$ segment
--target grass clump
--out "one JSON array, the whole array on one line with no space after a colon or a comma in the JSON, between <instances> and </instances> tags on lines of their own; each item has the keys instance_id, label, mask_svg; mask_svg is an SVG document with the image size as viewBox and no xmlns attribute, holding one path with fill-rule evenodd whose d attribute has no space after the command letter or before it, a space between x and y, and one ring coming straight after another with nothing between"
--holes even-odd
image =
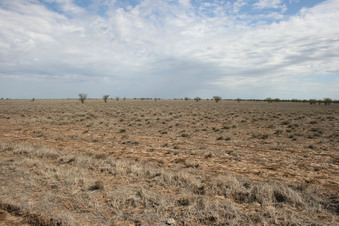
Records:
<instances>
[{"instance_id":1,"label":"grass clump","mask_svg":"<svg viewBox=\"0 0 339 226\"><path fill-rule=\"evenodd\" d=\"M99 190L103 190L104 188L104 182L100 180L96 180L98 181L95 181L93 185L89 187L89 190L92 191Z\"/></svg>"}]
</instances>

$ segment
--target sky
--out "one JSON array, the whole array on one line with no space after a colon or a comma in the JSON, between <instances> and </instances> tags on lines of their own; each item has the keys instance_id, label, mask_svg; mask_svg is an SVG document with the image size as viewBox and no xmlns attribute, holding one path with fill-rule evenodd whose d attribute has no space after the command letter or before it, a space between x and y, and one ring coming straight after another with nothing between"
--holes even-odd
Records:
<instances>
[{"instance_id":1,"label":"sky","mask_svg":"<svg viewBox=\"0 0 339 226\"><path fill-rule=\"evenodd\" d=\"M339 100L339 0L145 0L0 0L0 98L77 98L79 93L86 93L89 98L100 98L106 94L122 97L176 98L191 97L211 98L216 95L226 99L242 98L247 99L263 99L267 97L286 99L321 99L327 97Z\"/></svg>"}]
</instances>

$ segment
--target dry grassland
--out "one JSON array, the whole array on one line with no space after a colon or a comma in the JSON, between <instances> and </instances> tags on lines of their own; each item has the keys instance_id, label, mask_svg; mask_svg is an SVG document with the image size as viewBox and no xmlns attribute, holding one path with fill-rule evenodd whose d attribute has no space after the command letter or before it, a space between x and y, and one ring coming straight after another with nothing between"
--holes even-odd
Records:
<instances>
[{"instance_id":1,"label":"dry grassland","mask_svg":"<svg viewBox=\"0 0 339 226\"><path fill-rule=\"evenodd\" d=\"M71 225L166 225L172 217L177 225L338 225L339 221L339 104L333 104L329 106L300 103L279 103L222 101L218 103L205 100L199 102L191 101L109 100L106 104L101 100L88 100L82 105L79 100L0 100L0 225L12 224Z\"/></svg>"}]
</instances>

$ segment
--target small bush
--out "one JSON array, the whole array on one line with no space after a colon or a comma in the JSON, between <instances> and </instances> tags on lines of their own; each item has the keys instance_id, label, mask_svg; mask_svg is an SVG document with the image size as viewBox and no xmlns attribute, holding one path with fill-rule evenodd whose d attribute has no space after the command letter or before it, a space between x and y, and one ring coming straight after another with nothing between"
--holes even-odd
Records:
<instances>
[{"instance_id":1,"label":"small bush","mask_svg":"<svg viewBox=\"0 0 339 226\"><path fill-rule=\"evenodd\" d=\"M330 105L332 103L332 99L328 98L325 98L324 101L325 105Z\"/></svg>"},{"instance_id":2,"label":"small bush","mask_svg":"<svg viewBox=\"0 0 339 226\"><path fill-rule=\"evenodd\" d=\"M103 98L101 99L103 99L106 104L107 102L107 101L110 95L103 95Z\"/></svg>"},{"instance_id":3,"label":"small bush","mask_svg":"<svg viewBox=\"0 0 339 226\"><path fill-rule=\"evenodd\" d=\"M222 97L220 96L213 96L213 100L214 99L216 103L220 101L221 99L222 101Z\"/></svg>"},{"instance_id":4,"label":"small bush","mask_svg":"<svg viewBox=\"0 0 339 226\"><path fill-rule=\"evenodd\" d=\"M317 100L315 99L310 99L309 102L311 105L314 104L316 104Z\"/></svg>"},{"instance_id":5,"label":"small bush","mask_svg":"<svg viewBox=\"0 0 339 226\"><path fill-rule=\"evenodd\" d=\"M96 182L88 189L91 191L98 190L102 190L104 189L104 185L103 181L99 180L98 181L94 181Z\"/></svg>"},{"instance_id":6,"label":"small bush","mask_svg":"<svg viewBox=\"0 0 339 226\"><path fill-rule=\"evenodd\" d=\"M78 94L78 95L81 102L81 103L85 103L84 102L87 98L87 94L82 93Z\"/></svg>"},{"instance_id":7,"label":"small bush","mask_svg":"<svg viewBox=\"0 0 339 226\"><path fill-rule=\"evenodd\" d=\"M193 99L197 102L198 102L202 99L200 97L196 97Z\"/></svg>"}]
</instances>

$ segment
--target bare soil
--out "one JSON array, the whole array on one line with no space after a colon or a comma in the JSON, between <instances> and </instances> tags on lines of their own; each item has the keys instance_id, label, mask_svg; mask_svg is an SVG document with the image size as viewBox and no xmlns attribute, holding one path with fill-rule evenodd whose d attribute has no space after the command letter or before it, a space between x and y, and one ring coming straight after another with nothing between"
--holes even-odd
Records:
<instances>
[{"instance_id":1,"label":"bare soil","mask_svg":"<svg viewBox=\"0 0 339 226\"><path fill-rule=\"evenodd\" d=\"M77 100L0 100L0 199L3 211L5 206L16 206L22 213L19 219L32 224L30 217L41 223L73 225L81 224L122 225L165 225L168 218L173 218L178 225L266 224L321 224L336 225L339 221L339 183L339 104L327 106L302 103L278 103L221 101L217 103L210 100L195 101L173 100L144 101L138 100L110 100L106 103L102 100L86 100L84 104ZM0 222L7 218L9 212L2 212Z\"/></svg>"}]
</instances>

